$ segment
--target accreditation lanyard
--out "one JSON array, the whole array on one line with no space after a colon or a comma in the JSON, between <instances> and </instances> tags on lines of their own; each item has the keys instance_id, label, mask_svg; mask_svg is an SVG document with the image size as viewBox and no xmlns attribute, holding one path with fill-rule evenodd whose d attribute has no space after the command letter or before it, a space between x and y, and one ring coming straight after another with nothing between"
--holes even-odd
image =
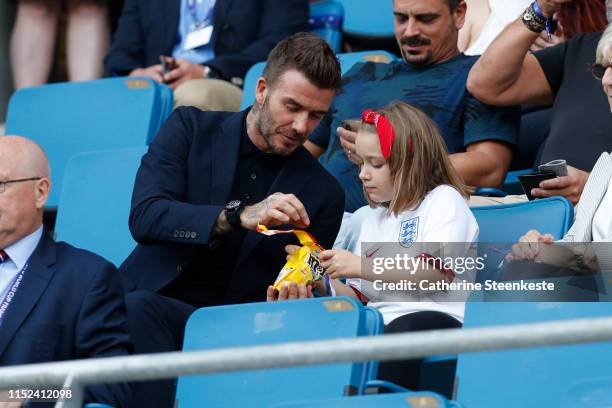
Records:
<instances>
[{"instance_id":1,"label":"accreditation lanyard","mask_svg":"<svg viewBox=\"0 0 612 408\"><path fill-rule=\"evenodd\" d=\"M13 280L10 286L9 290L0 303L0 326L2 325L6 312L19 288L23 278L24 274L27 269L29 264L27 262L21 270Z\"/></svg>"},{"instance_id":2,"label":"accreditation lanyard","mask_svg":"<svg viewBox=\"0 0 612 408\"><path fill-rule=\"evenodd\" d=\"M211 24L212 20L211 16L213 12L215 0L208 0L206 3L206 16L201 20L203 21L198 21L197 15L197 11L196 0L187 0L187 4L190 15L195 25L194 29L196 30L207 26Z\"/></svg>"}]
</instances>

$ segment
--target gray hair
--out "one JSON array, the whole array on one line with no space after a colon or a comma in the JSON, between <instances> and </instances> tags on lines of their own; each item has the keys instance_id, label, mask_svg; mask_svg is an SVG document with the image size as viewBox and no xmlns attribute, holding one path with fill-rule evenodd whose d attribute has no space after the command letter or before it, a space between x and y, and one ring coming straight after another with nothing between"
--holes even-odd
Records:
<instances>
[{"instance_id":1,"label":"gray hair","mask_svg":"<svg viewBox=\"0 0 612 408\"><path fill-rule=\"evenodd\" d=\"M612 61L612 25L610 23L602 35L600 40L597 46L596 53L596 62L605 66L609 65Z\"/></svg>"}]
</instances>

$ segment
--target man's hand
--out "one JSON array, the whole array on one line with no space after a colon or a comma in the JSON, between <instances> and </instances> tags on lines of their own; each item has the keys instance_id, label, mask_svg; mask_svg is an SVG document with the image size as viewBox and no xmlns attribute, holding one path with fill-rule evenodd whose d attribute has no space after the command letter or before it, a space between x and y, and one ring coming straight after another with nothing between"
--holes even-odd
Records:
<instances>
[{"instance_id":1,"label":"man's hand","mask_svg":"<svg viewBox=\"0 0 612 408\"><path fill-rule=\"evenodd\" d=\"M571 2L574 0L537 0L538 4L540 7L544 15L548 18L552 18L554 15L560 8L562 4Z\"/></svg>"},{"instance_id":2,"label":"man's hand","mask_svg":"<svg viewBox=\"0 0 612 408\"><path fill-rule=\"evenodd\" d=\"M286 224L290 224L299 228L306 228L311 224L308 215L304 206L298 198L292 194L274 193L259 203L245 207L240 216L242 227L248 230L255 230L258 224L263 224L267 226L274 226Z\"/></svg>"},{"instance_id":3,"label":"man's hand","mask_svg":"<svg viewBox=\"0 0 612 408\"><path fill-rule=\"evenodd\" d=\"M144 68L138 68L131 71L127 76L142 76L150 78L155 81L159 83L164 83L163 77L163 73L162 66L159 64L148 67Z\"/></svg>"},{"instance_id":4,"label":"man's hand","mask_svg":"<svg viewBox=\"0 0 612 408\"><path fill-rule=\"evenodd\" d=\"M301 284L299 285L293 282L285 282L281 287L279 291L274 290L273 286L269 286L267 290L267 302L275 301L290 300L301 299L305 299L314 297L312 291L312 287Z\"/></svg>"},{"instance_id":5,"label":"man's hand","mask_svg":"<svg viewBox=\"0 0 612 408\"><path fill-rule=\"evenodd\" d=\"M545 31L541 32L534 42L530 48L530 51L534 52L550 47L554 46L565 41L563 37L558 35L559 33L559 28L557 28L556 34L551 36L551 42L548 41L548 35Z\"/></svg>"},{"instance_id":6,"label":"man's hand","mask_svg":"<svg viewBox=\"0 0 612 408\"><path fill-rule=\"evenodd\" d=\"M358 165L360 164L358 159L355 154L356 150L355 146L355 142L357 133L353 131L350 131L341 127L337 127L337 132L340 137L340 142L345 152L345 153L349 160Z\"/></svg>"},{"instance_id":7,"label":"man's hand","mask_svg":"<svg viewBox=\"0 0 612 408\"><path fill-rule=\"evenodd\" d=\"M568 175L547 180L542 181L539 185L539 188L532 189L531 194L535 197L544 198L542 197L562 196L566 198L575 205L578 203L583 190L589 176L589 173L582 171L571 166L567 166Z\"/></svg>"},{"instance_id":8,"label":"man's hand","mask_svg":"<svg viewBox=\"0 0 612 408\"><path fill-rule=\"evenodd\" d=\"M346 250L326 250L319 255L319 259L326 272L330 277L335 279L342 278L362 278L361 263L361 257L358 256Z\"/></svg>"},{"instance_id":9,"label":"man's hand","mask_svg":"<svg viewBox=\"0 0 612 408\"><path fill-rule=\"evenodd\" d=\"M531 230L519 239L519 243L512 245L512 252L506 256L506 261L511 262L521 260L534 260L538 255L542 245L549 245L553 242L554 238L549 234L542 235L538 230Z\"/></svg>"},{"instance_id":10,"label":"man's hand","mask_svg":"<svg viewBox=\"0 0 612 408\"><path fill-rule=\"evenodd\" d=\"M174 89L187 80L196 79L204 79L205 75L205 67L199 64L195 64L185 60L179 59L174 59L176 67L172 70L163 76L163 81L173 89Z\"/></svg>"}]
</instances>

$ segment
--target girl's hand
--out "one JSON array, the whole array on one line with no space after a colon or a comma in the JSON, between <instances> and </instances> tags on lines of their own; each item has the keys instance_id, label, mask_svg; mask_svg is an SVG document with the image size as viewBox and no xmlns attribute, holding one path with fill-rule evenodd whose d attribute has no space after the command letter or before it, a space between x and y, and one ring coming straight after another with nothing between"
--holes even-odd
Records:
<instances>
[{"instance_id":1,"label":"girl's hand","mask_svg":"<svg viewBox=\"0 0 612 408\"><path fill-rule=\"evenodd\" d=\"M286 245L285 248L284 248L287 254L286 257L287 262L289 259L293 254L295 252L300 249L300 246L289 244L291 245Z\"/></svg>"},{"instance_id":2,"label":"girl's hand","mask_svg":"<svg viewBox=\"0 0 612 408\"><path fill-rule=\"evenodd\" d=\"M285 282L281 287L279 291L274 290L273 286L268 286L266 297L268 302L276 301L291 300L313 298L312 286L308 286L301 284L299 285L293 282Z\"/></svg>"},{"instance_id":3,"label":"girl's hand","mask_svg":"<svg viewBox=\"0 0 612 408\"><path fill-rule=\"evenodd\" d=\"M325 269L327 274L332 278L336 279L341 278L362 278L361 267L361 257L358 256L346 250L327 250L322 252L319 256L322 265Z\"/></svg>"}]
</instances>

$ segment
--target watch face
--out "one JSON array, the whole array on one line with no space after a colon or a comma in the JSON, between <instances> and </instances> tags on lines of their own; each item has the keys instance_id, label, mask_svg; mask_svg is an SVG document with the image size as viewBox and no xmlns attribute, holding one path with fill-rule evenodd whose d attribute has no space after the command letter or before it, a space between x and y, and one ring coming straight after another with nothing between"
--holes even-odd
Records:
<instances>
[{"instance_id":1,"label":"watch face","mask_svg":"<svg viewBox=\"0 0 612 408\"><path fill-rule=\"evenodd\" d=\"M530 13L526 11L523 16L523 19L528 21L532 19L531 15Z\"/></svg>"},{"instance_id":2,"label":"watch face","mask_svg":"<svg viewBox=\"0 0 612 408\"><path fill-rule=\"evenodd\" d=\"M226 209L229 210L233 210L239 208L241 204L241 201L239 200L235 200L230 202L226 205Z\"/></svg>"}]
</instances>

